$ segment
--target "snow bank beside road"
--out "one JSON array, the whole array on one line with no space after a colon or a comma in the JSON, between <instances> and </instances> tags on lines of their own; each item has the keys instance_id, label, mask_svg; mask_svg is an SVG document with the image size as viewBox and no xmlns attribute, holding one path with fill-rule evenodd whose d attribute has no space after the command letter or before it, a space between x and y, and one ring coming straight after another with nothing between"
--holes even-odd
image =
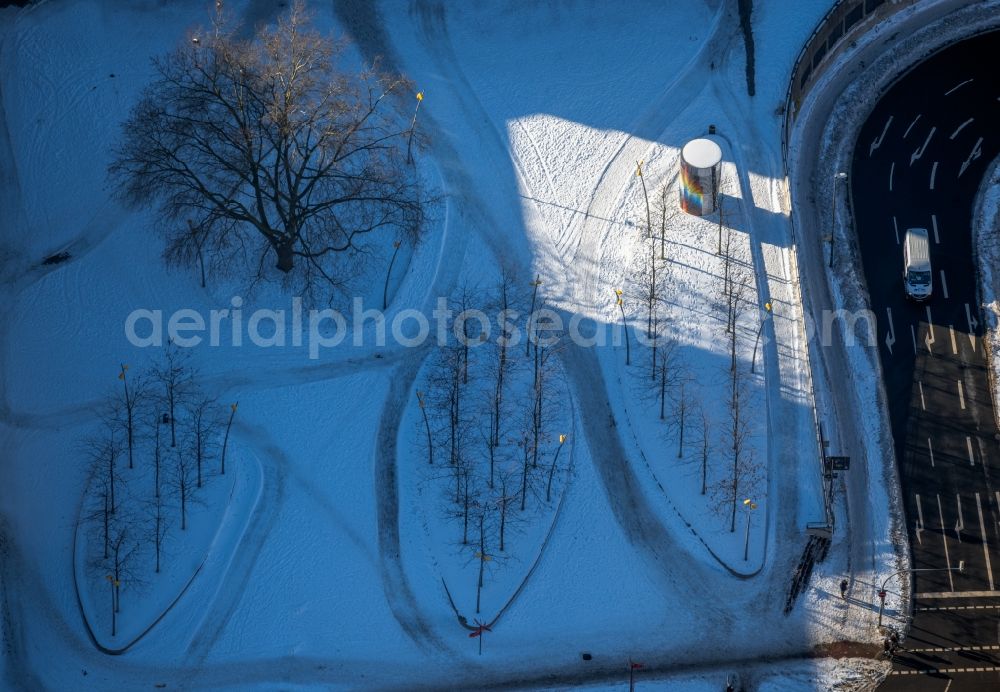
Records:
<instances>
[{"instance_id":1,"label":"snow bank beside road","mask_svg":"<svg viewBox=\"0 0 1000 692\"><path fill-rule=\"evenodd\" d=\"M973 245L977 252L976 262L979 269L980 289L979 303L982 308L984 339L990 359L991 366L990 370L993 402L1000 401L1000 158L992 163L986 172L974 206L973 227ZM994 410L1000 419L1000 408L995 406Z\"/></svg>"}]
</instances>

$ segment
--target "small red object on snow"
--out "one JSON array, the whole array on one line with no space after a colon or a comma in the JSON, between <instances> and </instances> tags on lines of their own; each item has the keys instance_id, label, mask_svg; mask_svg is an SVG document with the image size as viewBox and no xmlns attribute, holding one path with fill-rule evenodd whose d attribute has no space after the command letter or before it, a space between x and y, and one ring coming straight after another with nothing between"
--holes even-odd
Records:
<instances>
[{"instance_id":1,"label":"small red object on snow","mask_svg":"<svg viewBox=\"0 0 1000 692\"><path fill-rule=\"evenodd\" d=\"M644 667L644 664L640 662L631 662L631 667L633 670L640 669Z\"/></svg>"},{"instance_id":2,"label":"small red object on snow","mask_svg":"<svg viewBox=\"0 0 1000 692\"><path fill-rule=\"evenodd\" d=\"M469 637L472 638L478 637L482 635L484 631L487 632L491 632L491 628L487 625L482 623L477 623L477 627L474 631L470 632Z\"/></svg>"}]
</instances>

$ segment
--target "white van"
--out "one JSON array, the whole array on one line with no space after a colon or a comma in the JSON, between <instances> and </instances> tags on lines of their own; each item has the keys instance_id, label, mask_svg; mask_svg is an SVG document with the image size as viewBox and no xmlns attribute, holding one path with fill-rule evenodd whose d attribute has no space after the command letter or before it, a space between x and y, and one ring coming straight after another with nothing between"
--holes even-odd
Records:
<instances>
[{"instance_id":1,"label":"white van","mask_svg":"<svg viewBox=\"0 0 1000 692\"><path fill-rule=\"evenodd\" d=\"M919 301L927 300L931 296L933 287L932 272L929 250L928 230L924 228L911 228L906 231L904 245L904 270L903 275L905 292L909 298Z\"/></svg>"}]
</instances>

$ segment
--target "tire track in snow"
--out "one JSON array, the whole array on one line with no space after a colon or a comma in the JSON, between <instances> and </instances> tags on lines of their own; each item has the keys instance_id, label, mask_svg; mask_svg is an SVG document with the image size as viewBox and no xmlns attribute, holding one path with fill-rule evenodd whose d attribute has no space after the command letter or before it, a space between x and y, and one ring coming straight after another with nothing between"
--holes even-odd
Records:
<instances>
[{"instance_id":1,"label":"tire track in snow","mask_svg":"<svg viewBox=\"0 0 1000 692\"><path fill-rule=\"evenodd\" d=\"M621 199L632 178L621 174L627 170L633 170L634 162L645 158L650 144L639 137L639 133L650 136L659 135L689 104L705 87L713 71L709 64L716 56L726 54L737 34L736 17L729 3L722 3L714 16L709 35L695 55L680 69L675 77L645 109L629 128L630 134L603 169L585 213L585 218L571 259L563 263L568 275L567 285L579 287L572 297L577 306L595 308L598 304L597 291L600 275L592 269L600 266L602 251L613 224L607 220L620 205ZM592 257L593 263L580 260Z\"/></svg>"},{"instance_id":2,"label":"tire track in snow","mask_svg":"<svg viewBox=\"0 0 1000 692\"><path fill-rule=\"evenodd\" d=\"M603 431L602 442L588 439L592 449L613 449L615 454L593 454L615 516L630 539L642 546L642 555L654 557L654 562L667 563L662 557L668 552L675 558L688 554L688 550L667 531L644 497L638 494L638 482L631 467L621 461L627 458L609 409L605 413L600 406L587 403L607 396L595 395L607 391L604 375L594 354L581 349L568 348L560 354L581 403L581 417L590 436ZM602 171L596 196L588 207L582 235L588 242L581 243L571 262L560 262L567 274L563 284L592 286L597 280L595 268L600 266L601 233L587 233L587 226L603 222L605 233L612 223L606 218L617 207L630 180L618 185L606 174L624 157L649 148L648 143L631 135ZM501 160L511 157L488 113L475 96L471 85L460 69L460 63L451 46L445 22L443 6L438 2L417 0L410 11L419 21L422 33L422 45L429 47L441 68L459 85L460 99L470 122L491 124L489 142L504 153L494 158ZM692 60L659 97L637 120L636 129L662 131L661 122L668 122L687 106L688 100L676 98L675 89L688 89L712 71L702 62L715 52L726 48L736 32L734 19L723 5L715 16L712 34ZM512 159L518 173L526 181L518 160ZM575 268L586 267L582 274ZM676 584L671 580L670 587L676 589Z\"/></svg>"}]
</instances>

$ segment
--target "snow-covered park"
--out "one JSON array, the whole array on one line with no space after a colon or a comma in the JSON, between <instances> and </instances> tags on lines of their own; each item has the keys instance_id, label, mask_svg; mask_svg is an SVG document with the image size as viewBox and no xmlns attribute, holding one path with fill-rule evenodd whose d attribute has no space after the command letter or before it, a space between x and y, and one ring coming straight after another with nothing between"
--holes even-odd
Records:
<instances>
[{"instance_id":1,"label":"snow-covered park","mask_svg":"<svg viewBox=\"0 0 1000 692\"><path fill-rule=\"evenodd\" d=\"M638 685L671 690L721 690L733 675L756 690L864 689L888 671L874 656L874 584L897 554L882 507L867 509L868 525L847 525L844 486L834 484L835 533L826 555L792 603L788 596L813 524L827 522L816 405L828 387L807 336L782 152L783 107L794 58L831 4L828 0L768 0L754 5L755 95L748 96L745 44L735 3L721 0L621 3L308 2L314 26L323 36L349 38L344 61L407 75L413 88L392 96L392 108L419 133L412 166L430 200L417 243L376 235L364 248L364 262L332 302L315 306L279 283L256 283L166 264L158 209L124 205L107 174L125 121L153 74L152 59L187 43L212 21L213 1L49 2L0 9L0 273L5 299L0 307L0 577L3 687L20 689L242 689L627 688L631 660ZM679 158L684 143L707 135L721 146L722 213L701 217L680 212ZM284 1L224 0L246 38L287 11ZM487 314L463 349L453 316L468 308ZM552 344L529 343L527 315L543 310ZM518 341L497 342L502 308L517 310ZM842 599L837 585L850 574L853 599ZM873 474L871 498L887 493Z\"/></svg>"}]
</instances>

